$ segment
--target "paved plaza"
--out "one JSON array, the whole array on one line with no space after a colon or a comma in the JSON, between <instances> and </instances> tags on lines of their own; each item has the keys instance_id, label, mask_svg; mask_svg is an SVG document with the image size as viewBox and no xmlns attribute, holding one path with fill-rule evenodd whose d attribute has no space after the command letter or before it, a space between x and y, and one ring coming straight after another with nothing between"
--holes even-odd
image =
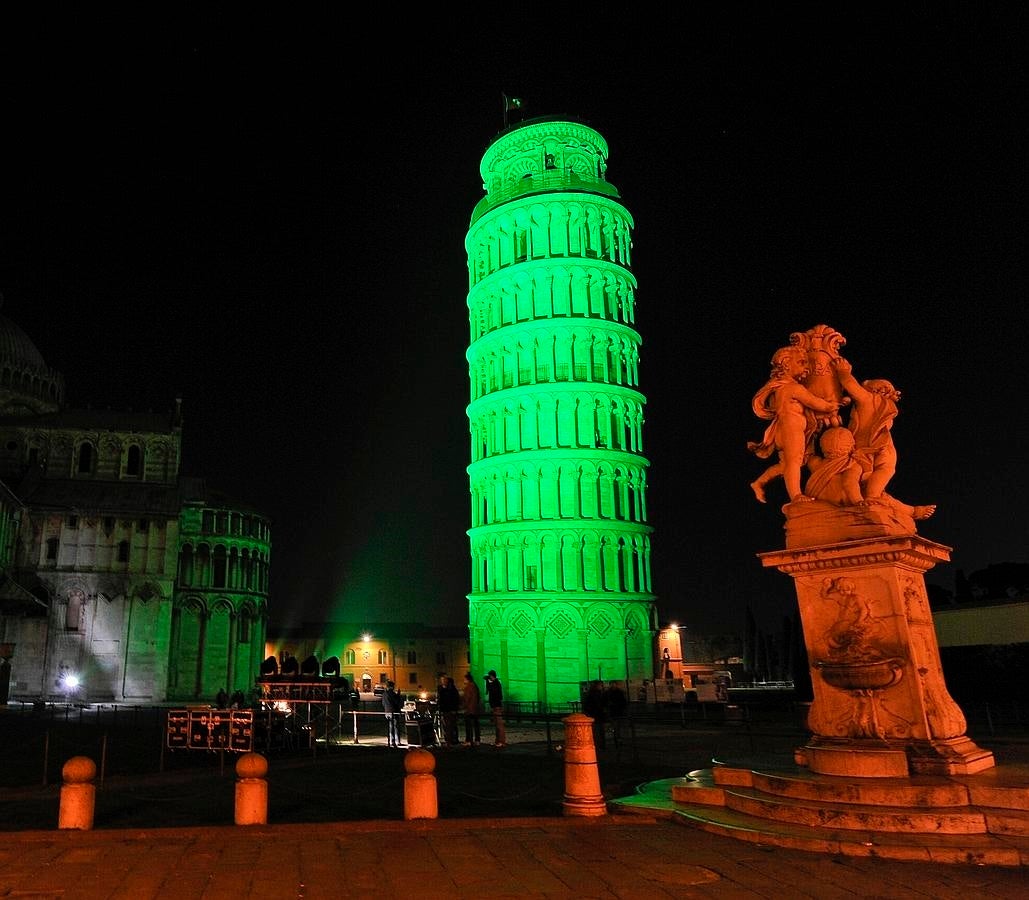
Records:
<instances>
[{"instance_id":1,"label":"paved plaza","mask_svg":"<svg viewBox=\"0 0 1029 900\"><path fill-rule=\"evenodd\" d=\"M269 759L269 825L233 826L234 762L195 758L193 767L143 775L111 775L97 793L96 821L92 831L56 830L59 784L3 789L0 795L0 897L65 898L178 898L335 898L359 890L372 897L777 898L910 898L1029 897L1025 868L947 864L843 856L769 847L709 833L660 817L607 815L586 819L563 816L564 764L558 731L529 723L511 723L508 747L435 749L440 818L403 821L404 753L371 741ZM640 722L597 753L602 787L607 798L621 796L643 782L707 766L715 756L787 754L804 732L792 725L737 727L669 718ZM992 743L1000 761L1026 761L1029 743L1017 736Z\"/></svg>"}]
</instances>

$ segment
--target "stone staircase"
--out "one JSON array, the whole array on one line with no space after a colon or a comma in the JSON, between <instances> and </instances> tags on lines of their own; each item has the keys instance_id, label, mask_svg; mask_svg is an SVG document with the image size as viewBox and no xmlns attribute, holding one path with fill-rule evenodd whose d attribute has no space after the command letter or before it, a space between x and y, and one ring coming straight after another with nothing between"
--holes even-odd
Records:
<instances>
[{"instance_id":1,"label":"stone staircase","mask_svg":"<svg viewBox=\"0 0 1029 900\"><path fill-rule=\"evenodd\" d=\"M997 766L976 775L869 778L820 775L800 766L761 767L720 765L691 772L685 777L643 784L634 796L607 801L610 813L665 815L690 826L759 844L833 854L983 865L1019 866L1029 864L1029 764Z\"/></svg>"}]
</instances>

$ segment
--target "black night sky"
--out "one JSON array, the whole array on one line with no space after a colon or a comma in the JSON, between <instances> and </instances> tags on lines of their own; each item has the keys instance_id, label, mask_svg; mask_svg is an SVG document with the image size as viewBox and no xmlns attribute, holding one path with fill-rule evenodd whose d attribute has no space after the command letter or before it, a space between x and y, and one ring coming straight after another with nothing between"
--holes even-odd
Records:
<instances>
[{"instance_id":1,"label":"black night sky","mask_svg":"<svg viewBox=\"0 0 1029 900\"><path fill-rule=\"evenodd\" d=\"M749 404L789 334L825 322L843 333L858 378L887 377L904 393L894 431L901 464L889 491L907 502L940 504L919 533L954 548L953 562L929 573L928 581L952 588L955 574L1006 561L1029 562L1025 237L1024 16L1019 8L877 14L820 7L807 18L751 5L687 5L669 18L584 24L563 12L500 22L411 21L402 29L372 11L366 19L66 23L4 28L1 282L5 313L25 329L49 363L64 373L73 404L163 409L184 398L186 468L273 517L273 623L325 618L465 623L469 582L465 230L481 191L478 160L502 125L501 92L524 99L524 116L567 115L599 129L610 145L608 176L636 219L634 254L642 360L655 584L661 617L702 631L739 631L747 605L769 626L793 606L790 578L761 568L756 553L783 547L780 481L762 507L747 486L764 466L744 446L764 430Z\"/></svg>"}]
</instances>

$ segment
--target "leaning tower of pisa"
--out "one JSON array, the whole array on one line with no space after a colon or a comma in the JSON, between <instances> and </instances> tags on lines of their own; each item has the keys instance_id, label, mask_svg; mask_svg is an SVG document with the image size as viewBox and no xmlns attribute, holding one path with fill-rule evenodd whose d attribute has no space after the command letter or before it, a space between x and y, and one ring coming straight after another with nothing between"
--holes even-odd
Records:
<instances>
[{"instance_id":1,"label":"leaning tower of pisa","mask_svg":"<svg viewBox=\"0 0 1029 900\"><path fill-rule=\"evenodd\" d=\"M469 615L472 671L477 678L494 668L505 687L505 700L557 704L580 699L580 683L598 677L605 681L652 677L656 598L652 594L643 430L645 398L639 387L640 335L636 328L636 281L631 271L632 217L606 176L608 148L603 136L588 126L561 119L533 119L504 130L488 147L479 166L485 194L473 210L467 235L469 335L468 339L471 526L469 530L472 569Z\"/></svg>"}]
</instances>

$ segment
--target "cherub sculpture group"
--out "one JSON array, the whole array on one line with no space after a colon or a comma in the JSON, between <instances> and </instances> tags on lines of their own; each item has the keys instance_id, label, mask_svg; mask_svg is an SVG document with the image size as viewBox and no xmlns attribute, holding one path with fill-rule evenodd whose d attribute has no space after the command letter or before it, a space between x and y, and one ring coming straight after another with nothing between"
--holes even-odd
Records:
<instances>
[{"instance_id":1,"label":"cherub sculpture group","mask_svg":"<svg viewBox=\"0 0 1029 900\"><path fill-rule=\"evenodd\" d=\"M766 485L781 475L791 504L818 500L842 507L867 507L882 504L913 519L926 519L936 511L933 505L911 506L887 494L886 487L896 471L897 455L891 432L900 394L886 379L859 381L853 376L851 364L838 352L846 342L843 336L825 324L791 335L790 344L772 356L770 380L755 394L751 406L758 417L769 422L761 442L748 442L748 449L761 458L777 458L750 486L760 503L767 502ZM840 412L848 410L846 423ZM809 474L802 486L805 467Z\"/></svg>"}]
</instances>

